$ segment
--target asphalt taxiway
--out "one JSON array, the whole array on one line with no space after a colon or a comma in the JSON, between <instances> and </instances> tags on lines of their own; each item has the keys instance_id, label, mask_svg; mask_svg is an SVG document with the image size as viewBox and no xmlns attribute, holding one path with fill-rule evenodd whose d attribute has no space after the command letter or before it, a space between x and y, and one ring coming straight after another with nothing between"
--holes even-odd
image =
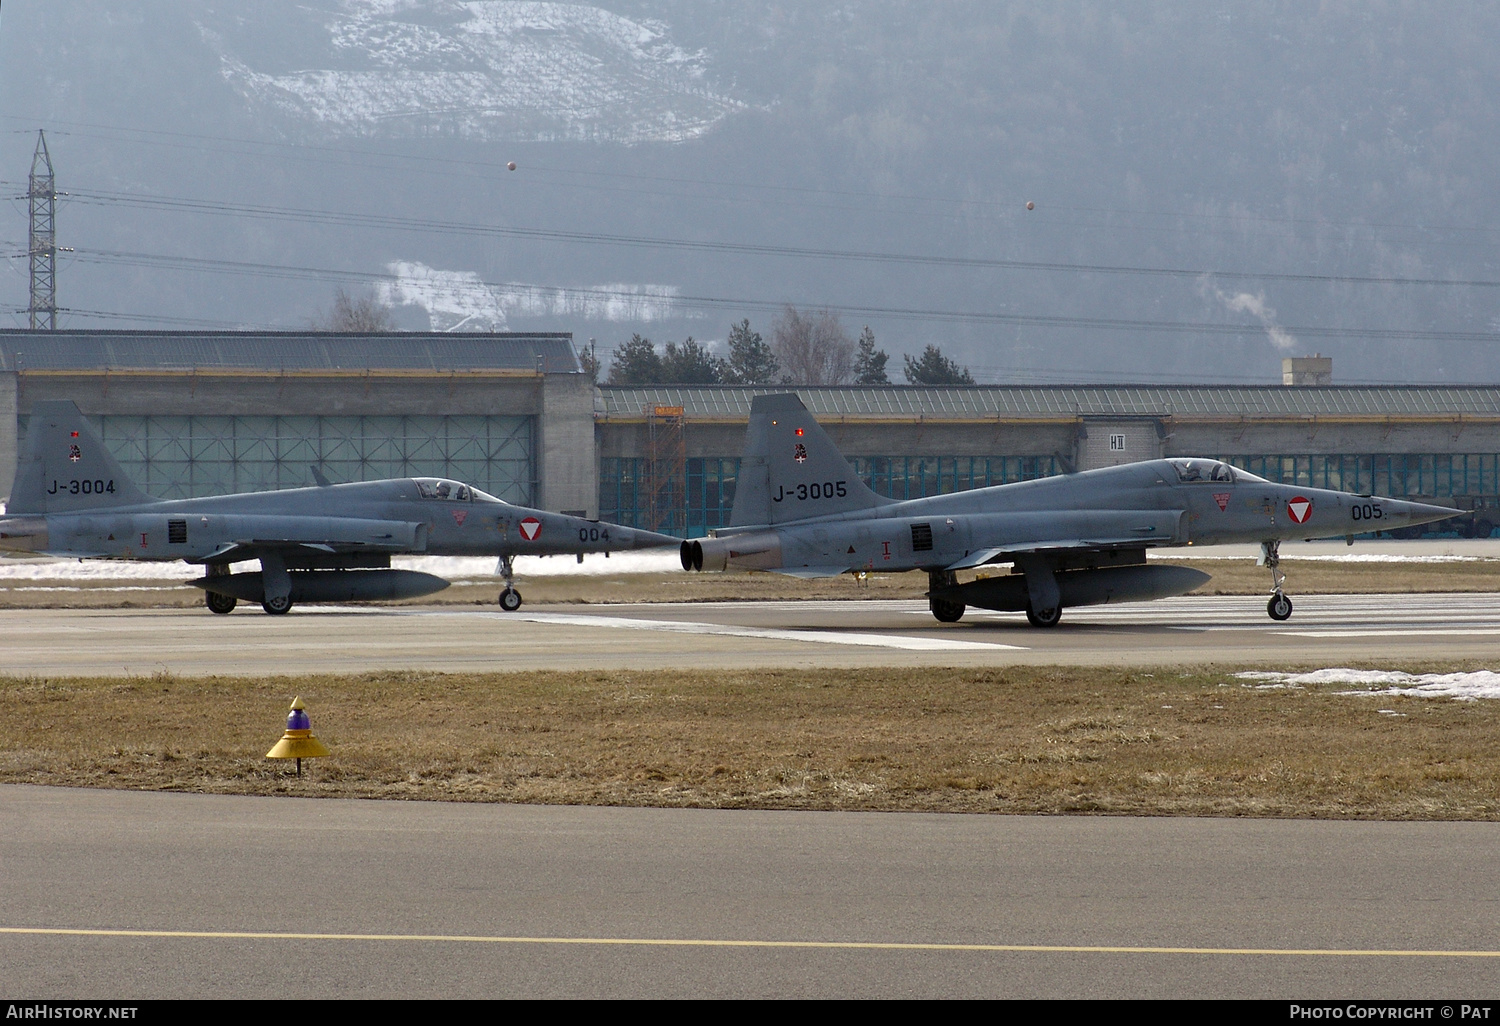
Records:
<instances>
[{"instance_id":1,"label":"asphalt taxiway","mask_svg":"<svg viewBox=\"0 0 1500 1026\"><path fill-rule=\"evenodd\" d=\"M1500 824L974 816L554 807L236 797L9 786L0 787L0 965L10 994L116 999L186 997L829 996L946 997L1493 997L1500 988L1500 875L1491 856L1500 841Z\"/></svg>"},{"instance_id":2,"label":"asphalt taxiway","mask_svg":"<svg viewBox=\"0 0 1500 1026\"><path fill-rule=\"evenodd\" d=\"M1292 620L1278 623L1265 616L1264 600L1254 597L1188 597L1151 603L1068 609L1059 627L1032 629L1021 615L970 610L959 624L938 624L920 601L766 602L529 606L516 613L466 606L304 607L277 618L249 608L219 617L204 610L0 610L5 672L16 675L317 673L404 668L452 671L531 669L794 666L1071 664L1092 665L1227 664L1388 660L1410 666L1467 659L1491 659L1500 648L1500 594L1298 595Z\"/></svg>"}]
</instances>

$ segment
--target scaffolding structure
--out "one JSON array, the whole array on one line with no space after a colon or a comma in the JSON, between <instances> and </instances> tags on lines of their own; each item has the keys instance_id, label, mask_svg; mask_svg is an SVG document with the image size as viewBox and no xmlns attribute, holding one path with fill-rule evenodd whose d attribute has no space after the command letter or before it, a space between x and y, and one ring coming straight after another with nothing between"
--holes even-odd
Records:
<instances>
[{"instance_id":1,"label":"scaffolding structure","mask_svg":"<svg viewBox=\"0 0 1500 1026\"><path fill-rule=\"evenodd\" d=\"M55 214L57 196L53 169L43 131L39 131L37 144L29 177L28 192L30 218L29 245L30 285L29 318L31 330L56 330L57 309L55 288L56 256Z\"/></svg>"},{"instance_id":2,"label":"scaffolding structure","mask_svg":"<svg viewBox=\"0 0 1500 1026\"><path fill-rule=\"evenodd\" d=\"M684 436L684 407L655 405L644 408L647 425L647 449L642 486L646 517L645 528L664 533L679 531L684 527L686 500L686 450Z\"/></svg>"}]
</instances>

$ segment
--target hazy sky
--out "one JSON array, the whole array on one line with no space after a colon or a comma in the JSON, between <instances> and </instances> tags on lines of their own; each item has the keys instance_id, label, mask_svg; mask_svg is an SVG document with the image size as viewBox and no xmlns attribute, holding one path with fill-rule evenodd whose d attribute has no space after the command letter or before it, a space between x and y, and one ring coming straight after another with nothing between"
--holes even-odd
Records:
<instances>
[{"instance_id":1,"label":"hazy sky","mask_svg":"<svg viewBox=\"0 0 1500 1026\"><path fill-rule=\"evenodd\" d=\"M407 328L569 330L607 350L631 335L718 340L743 316L764 329L783 303L837 310L852 335L867 323L893 355L937 343L985 380L1276 381L1282 355L1333 354L1337 381L1496 381L1500 316L1493 183L1500 18L1495 7L1462 4L944 3L523 3L506 0L267 0L251 5L152 0L127 5L83 0L12 1L0 20L0 175L13 196L24 191L37 129L45 127L65 199L58 217L63 324L80 327L302 326L328 307L335 287L381 293ZM0 302L13 312L26 307L25 201L13 201L0 237L12 255Z\"/></svg>"}]
</instances>

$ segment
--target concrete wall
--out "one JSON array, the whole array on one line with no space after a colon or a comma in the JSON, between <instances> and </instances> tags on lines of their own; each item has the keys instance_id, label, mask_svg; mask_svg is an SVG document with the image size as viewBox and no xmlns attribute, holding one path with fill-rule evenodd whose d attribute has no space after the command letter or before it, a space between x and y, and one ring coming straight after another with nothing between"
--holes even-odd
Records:
<instances>
[{"instance_id":1,"label":"concrete wall","mask_svg":"<svg viewBox=\"0 0 1500 1026\"><path fill-rule=\"evenodd\" d=\"M841 452L849 456L1058 455L1069 461L1073 460L1075 422L1038 422L1034 424L986 422L899 422L850 419L846 421L822 421L822 425ZM745 443L746 423L730 421L695 422L690 419L683 428L687 457L740 457ZM642 457L647 453L647 427L641 422L601 420L597 429L599 458Z\"/></svg>"},{"instance_id":2,"label":"concrete wall","mask_svg":"<svg viewBox=\"0 0 1500 1026\"><path fill-rule=\"evenodd\" d=\"M1153 419L1116 419L1089 417L1082 420L1078 433L1076 466L1080 471L1158 458L1164 454L1159 422Z\"/></svg>"},{"instance_id":3,"label":"concrete wall","mask_svg":"<svg viewBox=\"0 0 1500 1026\"><path fill-rule=\"evenodd\" d=\"M7 500L15 477L18 453L16 397L17 377L14 373L0 373L0 501Z\"/></svg>"},{"instance_id":4,"label":"concrete wall","mask_svg":"<svg viewBox=\"0 0 1500 1026\"><path fill-rule=\"evenodd\" d=\"M598 465L595 449L594 413L595 388L588 376L583 374L546 375L543 381L537 457L539 479L538 504L543 509L581 511L592 518L598 515Z\"/></svg>"},{"instance_id":5,"label":"concrete wall","mask_svg":"<svg viewBox=\"0 0 1500 1026\"><path fill-rule=\"evenodd\" d=\"M1167 454L1189 456L1283 454L1456 453L1500 453L1500 422L1471 420L1393 421L1338 421L1326 420L1272 421L1263 417L1242 421L1168 422Z\"/></svg>"},{"instance_id":6,"label":"concrete wall","mask_svg":"<svg viewBox=\"0 0 1500 1026\"><path fill-rule=\"evenodd\" d=\"M267 373L61 373L30 371L19 374L18 413L27 414L33 401L71 398L87 415L233 415L237 416L360 415L540 415L542 411L542 379L533 373L523 375L403 373L342 374L315 372Z\"/></svg>"}]
</instances>

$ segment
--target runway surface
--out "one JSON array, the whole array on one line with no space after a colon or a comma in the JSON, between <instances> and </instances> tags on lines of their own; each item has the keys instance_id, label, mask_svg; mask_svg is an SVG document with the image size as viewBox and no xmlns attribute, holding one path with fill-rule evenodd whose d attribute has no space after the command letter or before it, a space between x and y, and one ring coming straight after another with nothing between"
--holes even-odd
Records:
<instances>
[{"instance_id":1,"label":"runway surface","mask_svg":"<svg viewBox=\"0 0 1500 1026\"><path fill-rule=\"evenodd\" d=\"M1500 990L1500 824L1019 817L543 807L233 797L6 786L0 789L0 955L6 991L30 998L660 996L1113 997L1495 997Z\"/></svg>"},{"instance_id":2,"label":"runway surface","mask_svg":"<svg viewBox=\"0 0 1500 1026\"><path fill-rule=\"evenodd\" d=\"M791 666L1073 664L1143 665L1198 663L1277 666L1293 660L1331 665L1376 659L1414 669L1440 661L1492 659L1500 648L1500 594L1426 595L1299 595L1291 621L1271 622L1259 597L1189 597L1150 603L1065 610L1062 624L1050 630L1032 629L1021 615L970 610L959 624L937 624L920 601L714 603L525 607L514 615L483 607L302 607L281 618L244 608L225 618L201 610L0 610L5 672L20 675L147 674L163 670L181 674L288 674L406 668L454 671L472 670Z\"/></svg>"}]
</instances>

